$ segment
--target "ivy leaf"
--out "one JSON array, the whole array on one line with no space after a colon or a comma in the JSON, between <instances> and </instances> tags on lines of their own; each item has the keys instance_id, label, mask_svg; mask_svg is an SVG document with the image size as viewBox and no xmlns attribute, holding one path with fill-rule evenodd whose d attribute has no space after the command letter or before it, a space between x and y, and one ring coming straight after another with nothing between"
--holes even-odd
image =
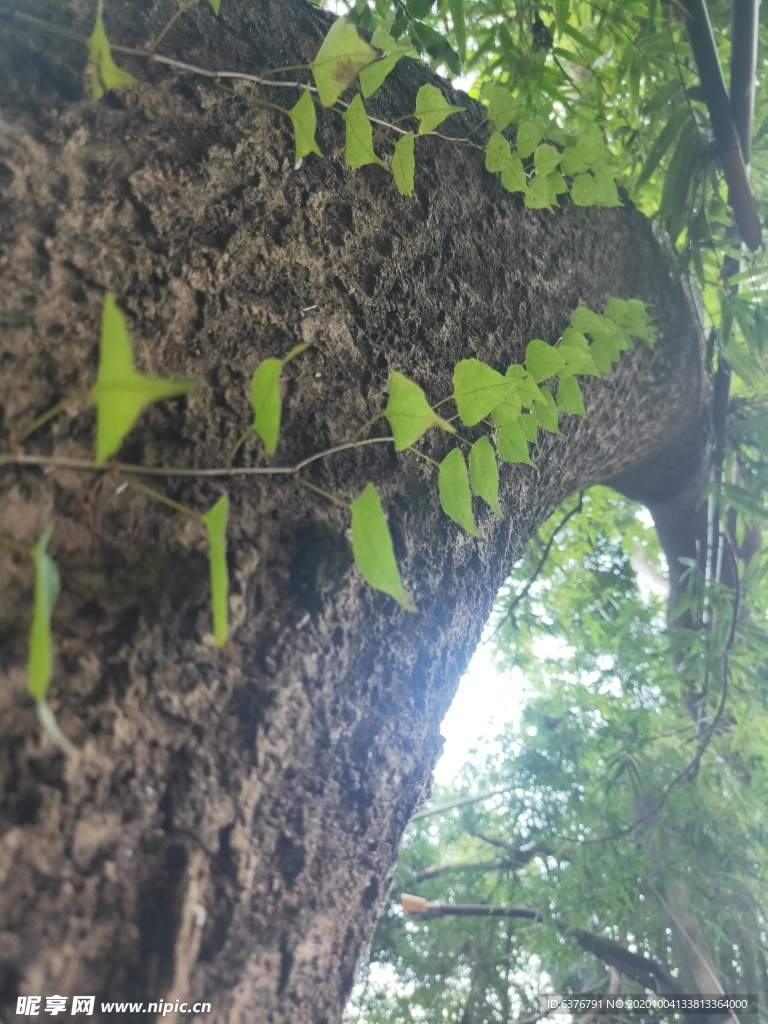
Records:
<instances>
[{"instance_id":1,"label":"ivy leaf","mask_svg":"<svg viewBox=\"0 0 768 1024\"><path fill-rule=\"evenodd\" d=\"M202 516L208 535L212 615L216 645L221 648L226 644L229 635L228 626L228 601L229 577L226 556L226 533L230 504L228 494L223 494L207 513Z\"/></svg>"},{"instance_id":2,"label":"ivy leaf","mask_svg":"<svg viewBox=\"0 0 768 1024\"><path fill-rule=\"evenodd\" d=\"M215 15L219 15L220 0L208 0L209 4L211 7Z\"/></svg>"},{"instance_id":3,"label":"ivy leaf","mask_svg":"<svg viewBox=\"0 0 768 1024\"><path fill-rule=\"evenodd\" d=\"M520 191L525 192L527 188L527 181L522 162L517 154L512 154L509 142L497 131L491 137L486 146L486 155L485 162L486 168L490 173L500 172L502 177L502 185L507 191L514 192Z\"/></svg>"},{"instance_id":4,"label":"ivy leaf","mask_svg":"<svg viewBox=\"0 0 768 1024\"><path fill-rule=\"evenodd\" d=\"M564 358L560 350L548 344L542 340L536 340L530 341L526 349L525 368L536 383L556 375L564 364Z\"/></svg>"},{"instance_id":5,"label":"ivy leaf","mask_svg":"<svg viewBox=\"0 0 768 1024\"><path fill-rule=\"evenodd\" d=\"M415 49L408 39L405 45L400 44L391 36L384 23L380 23L372 34L371 45L388 55L362 69L358 75L363 96L367 99L377 90L399 61L401 57Z\"/></svg>"},{"instance_id":6,"label":"ivy leaf","mask_svg":"<svg viewBox=\"0 0 768 1024\"><path fill-rule=\"evenodd\" d=\"M576 206L597 206L610 207L620 205L620 200L612 171L608 168L598 168L594 173L590 172L577 175L572 182L570 192L572 200Z\"/></svg>"},{"instance_id":7,"label":"ivy leaf","mask_svg":"<svg viewBox=\"0 0 768 1024\"><path fill-rule=\"evenodd\" d=\"M651 342L655 341L656 333L646 304L638 299L623 300L616 298L610 298L606 304L605 311L605 316L632 337L636 337Z\"/></svg>"},{"instance_id":8,"label":"ivy leaf","mask_svg":"<svg viewBox=\"0 0 768 1024\"><path fill-rule=\"evenodd\" d=\"M498 133L503 132L505 128L518 119L521 111L520 104L507 89L492 84L482 94L488 98L488 118Z\"/></svg>"},{"instance_id":9,"label":"ivy leaf","mask_svg":"<svg viewBox=\"0 0 768 1024\"><path fill-rule=\"evenodd\" d=\"M536 406L535 412L538 423L541 427L549 432L556 434L560 434L558 423L558 409L553 395L548 387L541 387L541 392L545 402Z\"/></svg>"},{"instance_id":10,"label":"ivy leaf","mask_svg":"<svg viewBox=\"0 0 768 1024\"><path fill-rule=\"evenodd\" d=\"M582 173L594 167L606 159L607 154L601 131L595 124L586 127L574 145L566 148L561 156L560 169L565 174L573 174Z\"/></svg>"},{"instance_id":11,"label":"ivy leaf","mask_svg":"<svg viewBox=\"0 0 768 1024\"><path fill-rule=\"evenodd\" d=\"M305 90L296 104L288 111L293 127L295 140L296 166L298 166L303 158L311 153L323 156L315 138L316 126L316 114L315 105L309 92Z\"/></svg>"},{"instance_id":12,"label":"ivy leaf","mask_svg":"<svg viewBox=\"0 0 768 1024\"><path fill-rule=\"evenodd\" d=\"M361 38L352 22L347 17L341 17L334 22L324 40L317 55L310 65L322 106L331 106L354 81L362 70L381 58L381 51Z\"/></svg>"},{"instance_id":13,"label":"ivy leaf","mask_svg":"<svg viewBox=\"0 0 768 1024\"><path fill-rule=\"evenodd\" d=\"M554 146L545 143L537 146L534 155L534 166L537 176L540 175L545 177L549 175L557 168L562 156Z\"/></svg>"},{"instance_id":14,"label":"ivy leaf","mask_svg":"<svg viewBox=\"0 0 768 1024\"><path fill-rule=\"evenodd\" d=\"M453 113L464 111L464 107L450 105L437 87L426 83L419 89L416 99L415 115L419 121L419 134L423 135L432 131Z\"/></svg>"},{"instance_id":15,"label":"ivy leaf","mask_svg":"<svg viewBox=\"0 0 768 1024\"><path fill-rule=\"evenodd\" d=\"M498 405L492 410L491 417L494 425L499 427L507 424L516 422L520 415L522 410L522 401L517 391L513 391Z\"/></svg>"},{"instance_id":16,"label":"ivy leaf","mask_svg":"<svg viewBox=\"0 0 768 1024\"><path fill-rule=\"evenodd\" d=\"M280 389L280 378L284 366L307 348L309 343L294 346L283 359L270 357L261 362L254 371L251 382L251 403L254 414L253 429L261 438L267 452L270 456L275 454L281 424L282 404Z\"/></svg>"},{"instance_id":17,"label":"ivy leaf","mask_svg":"<svg viewBox=\"0 0 768 1024\"><path fill-rule=\"evenodd\" d=\"M390 424L395 441L395 451L402 451L414 444L430 427L437 426L451 433L456 433L452 425L438 416L430 406L421 387L397 371L393 371L389 377L389 398L384 413Z\"/></svg>"},{"instance_id":18,"label":"ivy leaf","mask_svg":"<svg viewBox=\"0 0 768 1024\"><path fill-rule=\"evenodd\" d=\"M27 687L30 694L36 701L43 702L46 696L53 670L53 656L51 630L51 618L60 588L60 580L56 565L47 553L46 548L53 529L51 524L46 529L30 553L35 569L35 578L33 612L33 619L30 633L27 669Z\"/></svg>"},{"instance_id":19,"label":"ivy leaf","mask_svg":"<svg viewBox=\"0 0 768 1024\"><path fill-rule=\"evenodd\" d=\"M93 100L98 100L108 91L122 87L133 85L137 81L134 76L118 67L112 58L110 46L103 23L103 0L98 0L97 5L95 25L87 44L92 71L91 88Z\"/></svg>"},{"instance_id":20,"label":"ivy leaf","mask_svg":"<svg viewBox=\"0 0 768 1024\"><path fill-rule=\"evenodd\" d=\"M479 538L481 535L477 529L472 510L472 503L465 461L459 449L454 447L439 465L438 484L441 506L445 513L468 533Z\"/></svg>"},{"instance_id":21,"label":"ivy leaf","mask_svg":"<svg viewBox=\"0 0 768 1024\"><path fill-rule=\"evenodd\" d=\"M411 198L414 194L414 180L415 170L414 147L414 137L413 132L409 132L398 140L395 146L392 162L392 169L395 183L398 190L401 194Z\"/></svg>"},{"instance_id":22,"label":"ivy leaf","mask_svg":"<svg viewBox=\"0 0 768 1024\"><path fill-rule=\"evenodd\" d=\"M557 405L560 410L566 413L583 416L587 414L583 402L580 386L573 376L569 376L559 380L557 391Z\"/></svg>"},{"instance_id":23,"label":"ivy leaf","mask_svg":"<svg viewBox=\"0 0 768 1024\"><path fill-rule=\"evenodd\" d=\"M499 488L499 476L495 453L488 437L484 435L472 445L469 458L469 469L472 489L474 493L488 504L498 517L503 519L503 513L499 504L498 496Z\"/></svg>"},{"instance_id":24,"label":"ivy leaf","mask_svg":"<svg viewBox=\"0 0 768 1024\"><path fill-rule=\"evenodd\" d=\"M511 389L508 380L497 371L485 363L473 358L460 361L455 367L453 375L454 392L453 396L460 418L464 424L470 426L477 423L486 416L507 397Z\"/></svg>"},{"instance_id":25,"label":"ivy leaf","mask_svg":"<svg viewBox=\"0 0 768 1024\"><path fill-rule=\"evenodd\" d=\"M543 176L538 174L528 182L525 198L525 206L530 209L553 209L557 202L556 180L554 175Z\"/></svg>"},{"instance_id":26,"label":"ivy leaf","mask_svg":"<svg viewBox=\"0 0 768 1024\"><path fill-rule=\"evenodd\" d=\"M96 458L99 465L116 451L146 405L158 399L185 394L197 384L195 380L173 380L150 377L141 374L134 369L130 342L125 321L112 293L106 293L102 314L99 365L97 380L90 393L97 409Z\"/></svg>"},{"instance_id":27,"label":"ivy leaf","mask_svg":"<svg viewBox=\"0 0 768 1024\"><path fill-rule=\"evenodd\" d=\"M505 379L512 383L514 387L514 392L520 400L523 406L530 409L534 402L540 402L544 401L539 388L525 368L518 364L513 364L506 370Z\"/></svg>"},{"instance_id":28,"label":"ivy leaf","mask_svg":"<svg viewBox=\"0 0 768 1024\"><path fill-rule=\"evenodd\" d=\"M524 123L518 126L517 132L516 145L517 151L520 157L526 158L532 155L544 136L546 130L546 126L541 118L537 118L533 121Z\"/></svg>"},{"instance_id":29,"label":"ivy leaf","mask_svg":"<svg viewBox=\"0 0 768 1024\"><path fill-rule=\"evenodd\" d=\"M391 596L409 612L418 611L404 589L397 565L391 536L376 488L370 482L351 506L351 530L354 561L363 578L373 587Z\"/></svg>"},{"instance_id":30,"label":"ivy leaf","mask_svg":"<svg viewBox=\"0 0 768 1024\"><path fill-rule=\"evenodd\" d=\"M535 466L529 456L528 439L520 423L511 423L502 426L497 435L496 443L499 456L503 461L510 463L523 463L531 466ZM528 416L520 418L529 420L533 417Z\"/></svg>"},{"instance_id":31,"label":"ivy leaf","mask_svg":"<svg viewBox=\"0 0 768 1024\"><path fill-rule=\"evenodd\" d=\"M344 114L346 129L345 157L347 166L354 168L359 168L371 164L376 164L385 168L384 162L374 153L371 123L366 113L361 97L357 93Z\"/></svg>"}]
</instances>

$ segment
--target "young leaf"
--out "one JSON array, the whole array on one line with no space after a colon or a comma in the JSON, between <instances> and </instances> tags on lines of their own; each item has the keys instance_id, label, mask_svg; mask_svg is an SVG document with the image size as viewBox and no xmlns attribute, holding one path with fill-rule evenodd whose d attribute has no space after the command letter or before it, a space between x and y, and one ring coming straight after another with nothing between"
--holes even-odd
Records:
<instances>
[{"instance_id":1,"label":"young leaf","mask_svg":"<svg viewBox=\"0 0 768 1024\"><path fill-rule=\"evenodd\" d=\"M532 340L526 348L525 367L536 383L549 378L557 374L564 364L564 358L560 350L541 340Z\"/></svg>"},{"instance_id":2,"label":"young leaf","mask_svg":"<svg viewBox=\"0 0 768 1024\"><path fill-rule=\"evenodd\" d=\"M451 114L464 110L465 108L448 104L440 90L433 85L425 84L419 89L416 100L415 115L419 121L419 134L423 135L432 131L440 125Z\"/></svg>"},{"instance_id":3,"label":"young leaf","mask_svg":"<svg viewBox=\"0 0 768 1024\"><path fill-rule=\"evenodd\" d=\"M520 102L506 89L499 86L493 85L484 90L483 95L488 97L488 118L498 133L503 132L505 128L518 119L521 111Z\"/></svg>"},{"instance_id":4,"label":"young leaf","mask_svg":"<svg viewBox=\"0 0 768 1024\"><path fill-rule=\"evenodd\" d=\"M623 300L616 298L610 298L606 303L605 316L629 335L651 342L655 341L655 330L646 304L639 299Z\"/></svg>"},{"instance_id":5,"label":"young leaf","mask_svg":"<svg viewBox=\"0 0 768 1024\"><path fill-rule=\"evenodd\" d=\"M565 174L573 174L582 173L591 169L606 158L606 149L600 129L596 125L586 126L581 135L573 146L568 146L561 155L560 169Z\"/></svg>"},{"instance_id":6,"label":"young leaf","mask_svg":"<svg viewBox=\"0 0 768 1024\"><path fill-rule=\"evenodd\" d=\"M359 74L359 79L363 96L366 100L377 90L402 56L414 49L410 41L406 39L404 44L400 44L389 33L384 23L380 23L373 33L370 44L388 55L382 59L378 60L364 68Z\"/></svg>"},{"instance_id":7,"label":"young leaf","mask_svg":"<svg viewBox=\"0 0 768 1024\"><path fill-rule=\"evenodd\" d=\"M526 158L532 155L544 136L546 129L543 119L537 118L533 121L524 123L518 126L516 142L517 151L520 157Z\"/></svg>"},{"instance_id":8,"label":"young leaf","mask_svg":"<svg viewBox=\"0 0 768 1024\"><path fill-rule=\"evenodd\" d=\"M92 71L91 88L93 100L98 100L107 92L114 89L135 84L136 80L134 76L118 67L112 58L110 46L104 27L102 14L103 10L103 0L97 0L96 19L93 31L87 42Z\"/></svg>"},{"instance_id":9,"label":"young leaf","mask_svg":"<svg viewBox=\"0 0 768 1024\"><path fill-rule=\"evenodd\" d=\"M401 194L410 197L414 196L414 178L415 170L414 147L414 137L413 132L409 132L398 140L395 146L392 162L392 169L395 183L398 190Z\"/></svg>"},{"instance_id":10,"label":"young leaf","mask_svg":"<svg viewBox=\"0 0 768 1024\"><path fill-rule=\"evenodd\" d=\"M455 367L453 376L454 392L453 397L462 422L469 426L476 424L487 415L506 398L511 390L509 382L497 370L474 358L460 361Z\"/></svg>"},{"instance_id":11,"label":"young leaf","mask_svg":"<svg viewBox=\"0 0 768 1024\"><path fill-rule=\"evenodd\" d=\"M370 482L351 506L351 527L353 554L356 565L362 576L371 586L390 595L408 611L413 612L417 610L404 589L395 558L391 536L376 488Z\"/></svg>"},{"instance_id":12,"label":"young leaf","mask_svg":"<svg viewBox=\"0 0 768 1024\"><path fill-rule=\"evenodd\" d=\"M315 138L316 126L316 114L315 105L309 92L305 90L296 104L288 111L293 127L295 140L296 166L306 156L312 153L323 156Z\"/></svg>"},{"instance_id":13,"label":"young leaf","mask_svg":"<svg viewBox=\"0 0 768 1024\"><path fill-rule=\"evenodd\" d=\"M39 702L44 701L52 675L53 663L52 641L50 624L54 606L58 597L60 586L59 574L54 562L46 552L46 547L54 527L48 526L30 553L35 569L33 619L30 633L27 669L27 688L31 696Z\"/></svg>"},{"instance_id":14,"label":"young leaf","mask_svg":"<svg viewBox=\"0 0 768 1024\"><path fill-rule=\"evenodd\" d=\"M280 379L283 367L308 347L308 343L295 346L282 360L271 356L259 364L253 374L251 382L251 403L254 414L253 429L261 438L267 452L270 456L275 454L281 424L282 404L280 389Z\"/></svg>"},{"instance_id":15,"label":"young leaf","mask_svg":"<svg viewBox=\"0 0 768 1024\"><path fill-rule=\"evenodd\" d=\"M536 405L535 412L538 423L541 427L549 432L556 434L561 434L558 425L558 409L554 398L548 387L542 387L540 390L545 400L544 404Z\"/></svg>"},{"instance_id":16,"label":"young leaf","mask_svg":"<svg viewBox=\"0 0 768 1024\"><path fill-rule=\"evenodd\" d=\"M537 146L534 155L534 167L537 175L545 177L551 174L557 167L561 159L561 155L555 147L545 143Z\"/></svg>"},{"instance_id":17,"label":"young leaf","mask_svg":"<svg viewBox=\"0 0 768 1024\"><path fill-rule=\"evenodd\" d=\"M209 4L211 7L215 15L219 15L220 0L208 0Z\"/></svg>"},{"instance_id":18,"label":"young leaf","mask_svg":"<svg viewBox=\"0 0 768 1024\"><path fill-rule=\"evenodd\" d=\"M170 380L144 376L134 369L131 348L125 320L115 301L114 295L106 293L102 315L99 366L97 380L90 394L97 407L96 456L97 462L102 463L117 450L145 406L155 400L185 394L197 384L194 380Z\"/></svg>"},{"instance_id":19,"label":"young leaf","mask_svg":"<svg viewBox=\"0 0 768 1024\"><path fill-rule=\"evenodd\" d=\"M525 368L518 364L513 364L506 370L505 379L513 385L514 391L523 406L530 409L534 402L540 402L544 401L539 388Z\"/></svg>"},{"instance_id":20,"label":"young leaf","mask_svg":"<svg viewBox=\"0 0 768 1024\"><path fill-rule=\"evenodd\" d=\"M514 192L520 191L525 192L527 188L527 181L521 160L517 154L512 154L509 142L497 131L491 137L486 146L486 156L485 161L486 169L491 173L500 172L502 177L502 185L507 191Z\"/></svg>"},{"instance_id":21,"label":"young leaf","mask_svg":"<svg viewBox=\"0 0 768 1024\"><path fill-rule=\"evenodd\" d=\"M365 110L362 99L358 93L353 99L344 115L346 130L345 160L348 167L358 168L371 164L377 164L385 168L384 162L374 153L372 135L372 127Z\"/></svg>"},{"instance_id":22,"label":"young leaf","mask_svg":"<svg viewBox=\"0 0 768 1024\"><path fill-rule=\"evenodd\" d=\"M514 391L492 410L491 417L494 425L500 427L510 423L516 422L520 415L522 410L522 401L516 390Z\"/></svg>"},{"instance_id":23,"label":"young leaf","mask_svg":"<svg viewBox=\"0 0 768 1024\"><path fill-rule=\"evenodd\" d=\"M487 436L484 435L472 445L469 458L469 467L472 491L489 505L499 518L503 518L503 513L499 504L498 496L499 486L499 477L495 454L492 446Z\"/></svg>"},{"instance_id":24,"label":"young leaf","mask_svg":"<svg viewBox=\"0 0 768 1024\"><path fill-rule=\"evenodd\" d=\"M543 176L538 174L528 182L525 197L525 206L530 209L543 209L552 210L557 203L557 194L556 183L559 179L553 175Z\"/></svg>"},{"instance_id":25,"label":"young leaf","mask_svg":"<svg viewBox=\"0 0 768 1024\"><path fill-rule=\"evenodd\" d=\"M539 407L534 407L534 411L520 415L516 425L528 442L537 443L538 429L538 420L536 410Z\"/></svg>"},{"instance_id":26,"label":"young leaf","mask_svg":"<svg viewBox=\"0 0 768 1024\"><path fill-rule=\"evenodd\" d=\"M512 423L502 426L497 435L496 444L499 456L503 461L511 463L522 463L532 466L534 465L529 456L528 439L520 423ZM529 416L520 418L529 420L533 418Z\"/></svg>"},{"instance_id":27,"label":"young leaf","mask_svg":"<svg viewBox=\"0 0 768 1024\"><path fill-rule=\"evenodd\" d=\"M347 17L341 17L335 21L325 38L317 55L310 65L322 106L331 106L352 83L363 69L380 59L382 52L360 37L354 24Z\"/></svg>"},{"instance_id":28,"label":"young leaf","mask_svg":"<svg viewBox=\"0 0 768 1024\"><path fill-rule=\"evenodd\" d=\"M224 493L202 518L208 533L212 615L216 645L223 648L228 639L228 596L229 580L226 556L226 531L230 504L228 495Z\"/></svg>"},{"instance_id":29,"label":"young leaf","mask_svg":"<svg viewBox=\"0 0 768 1024\"><path fill-rule=\"evenodd\" d=\"M557 391L557 405L560 410L566 413L583 416L586 414L581 391L579 385L573 376L569 376L559 380Z\"/></svg>"},{"instance_id":30,"label":"young leaf","mask_svg":"<svg viewBox=\"0 0 768 1024\"><path fill-rule=\"evenodd\" d=\"M438 426L454 434L456 429L436 414L429 404L423 391L417 384L398 372L393 370L389 377L389 398L384 413L390 424L395 441L395 451L402 451L414 444L431 426Z\"/></svg>"},{"instance_id":31,"label":"young leaf","mask_svg":"<svg viewBox=\"0 0 768 1024\"><path fill-rule=\"evenodd\" d=\"M473 517L471 496L467 474L467 469L463 456L458 448L453 448L439 465L438 484L441 506L446 515L474 537L481 537Z\"/></svg>"}]
</instances>

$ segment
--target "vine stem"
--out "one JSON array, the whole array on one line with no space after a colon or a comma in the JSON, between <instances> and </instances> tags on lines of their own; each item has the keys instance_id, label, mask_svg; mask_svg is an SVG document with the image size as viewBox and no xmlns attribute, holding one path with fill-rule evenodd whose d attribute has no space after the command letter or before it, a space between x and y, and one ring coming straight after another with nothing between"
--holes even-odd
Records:
<instances>
[{"instance_id":1,"label":"vine stem","mask_svg":"<svg viewBox=\"0 0 768 1024\"><path fill-rule=\"evenodd\" d=\"M25 427L19 433L12 435L10 440L11 446L15 446L25 439L43 425L60 413L78 402L88 400L90 396L90 391L83 390L69 395L53 406Z\"/></svg>"},{"instance_id":2,"label":"vine stem","mask_svg":"<svg viewBox=\"0 0 768 1024\"><path fill-rule=\"evenodd\" d=\"M125 479L125 484L132 489L143 494L153 500L165 505L187 517L192 519L197 522L203 523L203 517L201 513L187 506L172 499L158 491L144 484L133 478Z\"/></svg>"},{"instance_id":3,"label":"vine stem","mask_svg":"<svg viewBox=\"0 0 768 1024\"><path fill-rule=\"evenodd\" d=\"M305 467L321 459L346 451L369 445L394 442L392 435L345 442L312 455L291 466L257 467L243 467L221 466L208 468L153 466L147 467L135 464L117 463L100 464L93 460L54 456L18 454L0 454L0 466L39 466L102 473L115 471L124 476L139 476L213 478L245 476L295 476Z\"/></svg>"},{"instance_id":4,"label":"vine stem","mask_svg":"<svg viewBox=\"0 0 768 1024\"><path fill-rule=\"evenodd\" d=\"M322 497L334 505L346 511L351 509L350 505L329 492L326 491L304 479L297 476L296 482Z\"/></svg>"}]
</instances>

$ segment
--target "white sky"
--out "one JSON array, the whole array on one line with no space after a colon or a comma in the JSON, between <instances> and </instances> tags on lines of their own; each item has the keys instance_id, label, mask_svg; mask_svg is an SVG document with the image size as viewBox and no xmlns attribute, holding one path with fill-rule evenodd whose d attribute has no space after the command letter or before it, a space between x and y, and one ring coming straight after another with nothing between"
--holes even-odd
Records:
<instances>
[{"instance_id":1,"label":"white sky","mask_svg":"<svg viewBox=\"0 0 768 1024\"><path fill-rule=\"evenodd\" d=\"M517 722L521 710L522 678L518 670L500 672L494 664L488 647L481 644L475 653L465 674L462 678L455 698L442 724L441 731L446 740L443 753L435 769L434 778L439 785L450 785L474 749L493 746L495 738L507 722Z\"/></svg>"}]
</instances>

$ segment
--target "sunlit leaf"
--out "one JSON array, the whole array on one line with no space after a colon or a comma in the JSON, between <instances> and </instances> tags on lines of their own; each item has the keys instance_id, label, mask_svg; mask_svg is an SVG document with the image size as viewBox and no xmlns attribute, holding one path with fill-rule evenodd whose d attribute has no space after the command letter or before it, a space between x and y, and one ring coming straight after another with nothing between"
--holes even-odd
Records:
<instances>
[{"instance_id":1,"label":"sunlit leaf","mask_svg":"<svg viewBox=\"0 0 768 1024\"><path fill-rule=\"evenodd\" d=\"M253 429L263 441L266 450L269 455L274 455L278 443L282 412L282 401L280 387L280 378L284 366L308 347L308 343L295 346L283 359L270 357L261 362L253 373L251 383L251 403L254 414Z\"/></svg>"},{"instance_id":2,"label":"sunlit leaf","mask_svg":"<svg viewBox=\"0 0 768 1024\"><path fill-rule=\"evenodd\" d=\"M53 527L49 526L43 533L35 546L30 551L35 570L33 617L29 641L29 650L27 668L27 687L30 694L36 701L43 701L46 697L53 669L53 652L51 630L51 617L59 593L60 585L59 575L55 564L46 551Z\"/></svg>"},{"instance_id":3,"label":"sunlit leaf","mask_svg":"<svg viewBox=\"0 0 768 1024\"><path fill-rule=\"evenodd\" d=\"M456 432L452 426L436 414L429 404L423 391L417 384L395 370L389 377L389 398L384 413L390 424L395 441L395 451L401 451L413 445L430 427L437 426L452 433Z\"/></svg>"},{"instance_id":4,"label":"sunlit leaf","mask_svg":"<svg viewBox=\"0 0 768 1024\"><path fill-rule=\"evenodd\" d=\"M309 92L305 90L298 101L289 112L294 131L296 164L300 162L304 157L312 153L323 156L315 138L316 126L316 114L315 105Z\"/></svg>"},{"instance_id":5,"label":"sunlit leaf","mask_svg":"<svg viewBox=\"0 0 768 1024\"><path fill-rule=\"evenodd\" d=\"M97 380L90 394L97 408L96 453L97 462L102 463L116 451L146 405L163 398L179 396L189 392L197 383L193 380L175 380L150 377L141 374L134 369L130 342L124 317L110 292L105 297L102 316L99 363Z\"/></svg>"},{"instance_id":6,"label":"sunlit leaf","mask_svg":"<svg viewBox=\"0 0 768 1024\"><path fill-rule=\"evenodd\" d=\"M586 415L580 386L573 376L560 379L557 388L557 406L563 412L581 416Z\"/></svg>"},{"instance_id":7,"label":"sunlit leaf","mask_svg":"<svg viewBox=\"0 0 768 1024\"><path fill-rule=\"evenodd\" d=\"M469 462L469 467L471 486L474 493L489 505L499 518L503 518L503 513L500 506L498 497L499 487L499 476L495 452L487 436L484 435L474 443L470 451Z\"/></svg>"},{"instance_id":8,"label":"sunlit leaf","mask_svg":"<svg viewBox=\"0 0 768 1024\"><path fill-rule=\"evenodd\" d=\"M373 587L391 596L407 610L413 612L417 610L404 589L395 557L392 539L376 488L370 482L351 506L351 530L354 561L363 578Z\"/></svg>"},{"instance_id":9,"label":"sunlit leaf","mask_svg":"<svg viewBox=\"0 0 768 1024\"><path fill-rule=\"evenodd\" d=\"M462 422L470 426L476 424L502 402L512 389L507 379L500 373L485 363L473 358L460 361L455 367L453 377L454 392L453 397Z\"/></svg>"},{"instance_id":10,"label":"sunlit leaf","mask_svg":"<svg viewBox=\"0 0 768 1024\"><path fill-rule=\"evenodd\" d=\"M519 422L506 424L499 429L496 441L497 449L499 456L503 461L511 463L522 463L533 466L534 465L529 456L528 446L529 438ZM533 417L529 416L520 418L530 420Z\"/></svg>"},{"instance_id":11,"label":"sunlit leaf","mask_svg":"<svg viewBox=\"0 0 768 1024\"><path fill-rule=\"evenodd\" d=\"M371 45L388 55L362 69L359 74L359 79L363 97L367 98L374 93L397 64L400 58L414 49L409 40L401 43L390 35L385 25L380 23L376 28L371 39Z\"/></svg>"},{"instance_id":12,"label":"sunlit leaf","mask_svg":"<svg viewBox=\"0 0 768 1024\"><path fill-rule=\"evenodd\" d=\"M230 503L228 495L224 493L202 518L207 530L209 546L209 558L212 614L215 640L218 647L223 647L228 639L228 604L229 578L226 554L226 534Z\"/></svg>"},{"instance_id":13,"label":"sunlit leaf","mask_svg":"<svg viewBox=\"0 0 768 1024\"><path fill-rule=\"evenodd\" d=\"M322 106L331 106L354 81L362 70L381 58L381 51L362 39L353 23L348 18L342 17L334 22L324 40L317 55L310 65Z\"/></svg>"},{"instance_id":14,"label":"sunlit leaf","mask_svg":"<svg viewBox=\"0 0 768 1024\"><path fill-rule=\"evenodd\" d=\"M348 167L358 168L371 164L376 164L385 168L384 162L375 154L373 147L372 126L364 107L362 99L359 95L355 95L344 115L346 130L345 159Z\"/></svg>"},{"instance_id":15,"label":"sunlit leaf","mask_svg":"<svg viewBox=\"0 0 768 1024\"><path fill-rule=\"evenodd\" d=\"M467 532L476 537L481 536L476 526L473 515L471 494L467 474L467 466L459 449L454 447L441 462L438 475L438 483L441 507L447 515Z\"/></svg>"},{"instance_id":16,"label":"sunlit leaf","mask_svg":"<svg viewBox=\"0 0 768 1024\"><path fill-rule=\"evenodd\" d=\"M97 0L96 19L93 31L87 42L92 73L91 82L92 99L97 100L110 90L132 85L136 83L135 77L117 66L112 58L110 46L103 23L103 0Z\"/></svg>"},{"instance_id":17,"label":"sunlit leaf","mask_svg":"<svg viewBox=\"0 0 768 1024\"><path fill-rule=\"evenodd\" d=\"M549 378L557 374L564 364L564 358L560 350L541 340L533 340L527 344L525 359L525 367L536 383Z\"/></svg>"},{"instance_id":18,"label":"sunlit leaf","mask_svg":"<svg viewBox=\"0 0 768 1024\"><path fill-rule=\"evenodd\" d=\"M415 114L419 122L419 134L423 135L436 129L451 114L464 110L464 107L450 105L438 88L430 84L420 86L416 100Z\"/></svg>"},{"instance_id":19,"label":"sunlit leaf","mask_svg":"<svg viewBox=\"0 0 768 1024\"><path fill-rule=\"evenodd\" d=\"M414 196L414 179L415 169L414 146L414 136L411 131L399 138L395 145L392 163L392 170L396 187L401 194L410 197Z\"/></svg>"}]
</instances>

